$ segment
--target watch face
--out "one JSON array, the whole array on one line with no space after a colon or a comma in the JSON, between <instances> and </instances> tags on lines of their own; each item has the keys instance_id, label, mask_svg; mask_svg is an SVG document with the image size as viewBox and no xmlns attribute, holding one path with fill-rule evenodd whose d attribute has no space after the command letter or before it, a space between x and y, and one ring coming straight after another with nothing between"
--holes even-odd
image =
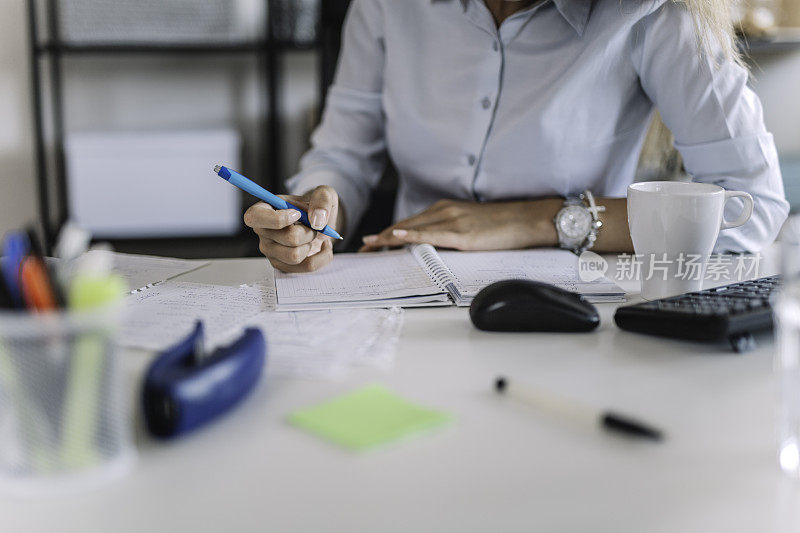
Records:
<instances>
[{"instance_id":1,"label":"watch face","mask_svg":"<svg viewBox=\"0 0 800 533\"><path fill-rule=\"evenodd\" d=\"M592 217L588 210L580 206L567 206L559 212L557 222L559 230L569 239L574 240L583 239L590 233L592 221Z\"/></svg>"}]
</instances>

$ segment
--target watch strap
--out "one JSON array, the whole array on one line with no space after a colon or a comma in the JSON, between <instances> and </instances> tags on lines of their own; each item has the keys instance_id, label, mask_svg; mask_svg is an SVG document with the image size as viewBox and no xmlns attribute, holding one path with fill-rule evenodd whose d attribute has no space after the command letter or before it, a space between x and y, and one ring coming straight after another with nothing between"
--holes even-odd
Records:
<instances>
[{"instance_id":1,"label":"watch strap","mask_svg":"<svg viewBox=\"0 0 800 533\"><path fill-rule=\"evenodd\" d=\"M598 214L606 210L605 206L598 206L591 191L586 190L577 197L567 197L564 202L564 207L575 206L580 206L588 211L592 219L589 231L585 237L581 242L568 241L561 231L557 222L558 214L555 221L557 233L559 238L559 245L561 248L568 249L579 255L585 251L592 248L597 237L597 233L602 225Z\"/></svg>"}]
</instances>

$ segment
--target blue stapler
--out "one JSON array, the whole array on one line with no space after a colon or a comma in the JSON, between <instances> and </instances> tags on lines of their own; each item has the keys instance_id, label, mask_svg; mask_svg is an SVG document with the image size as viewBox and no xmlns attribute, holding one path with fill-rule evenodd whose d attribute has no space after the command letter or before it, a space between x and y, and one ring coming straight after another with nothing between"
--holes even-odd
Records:
<instances>
[{"instance_id":1,"label":"blue stapler","mask_svg":"<svg viewBox=\"0 0 800 533\"><path fill-rule=\"evenodd\" d=\"M192 333L174 346L158 355L146 373L143 390L143 400L146 425L150 433L161 438L172 438L186 434L206 424L227 411L244 399L259 381L266 358L266 344L262 332L255 328L246 329L241 337L229 346L220 348L209 354L202 354L203 324L198 321Z\"/></svg>"}]
</instances>

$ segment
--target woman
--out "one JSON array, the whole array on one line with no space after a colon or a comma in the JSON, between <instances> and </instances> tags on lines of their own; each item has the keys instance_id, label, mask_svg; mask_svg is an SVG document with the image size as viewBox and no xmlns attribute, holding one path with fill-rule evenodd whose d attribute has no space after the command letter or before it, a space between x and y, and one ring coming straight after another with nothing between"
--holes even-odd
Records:
<instances>
[{"instance_id":1,"label":"woman","mask_svg":"<svg viewBox=\"0 0 800 533\"><path fill-rule=\"evenodd\" d=\"M330 224L346 236L354 230L389 155L401 176L394 225L377 235L365 236L363 250L421 242L464 250L506 249L558 245L579 252L590 247L599 252L632 251L626 218L626 188L633 180L640 149L655 105L672 134L692 179L750 192L756 203L752 219L739 229L726 232L718 239L717 250L756 251L773 241L788 212L772 137L764 127L759 99L747 86L747 73L736 57L726 0L645 0L353 0L347 19L336 79L329 93L323 120L312 139L313 148L301 160L301 172L288 182L294 201L307 208L314 228ZM260 249L275 267L286 272L310 272L333 260L331 240L296 223L295 211L276 211L261 202L248 209L244 221L259 234ZM592 209L592 198L601 209Z\"/></svg>"}]
</instances>

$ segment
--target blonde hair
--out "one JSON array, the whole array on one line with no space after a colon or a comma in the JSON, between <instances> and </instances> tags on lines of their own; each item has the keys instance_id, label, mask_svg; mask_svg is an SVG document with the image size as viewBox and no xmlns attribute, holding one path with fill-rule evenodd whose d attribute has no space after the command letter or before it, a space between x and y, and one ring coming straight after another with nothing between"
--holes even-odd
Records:
<instances>
[{"instance_id":1,"label":"blonde hair","mask_svg":"<svg viewBox=\"0 0 800 533\"><path fill-rule=\"evenodd\" d=\"M698 53L707 55L716 68L720 66L720 61L731 61L747 69L736 41L736 24L733 17L732 0L669 0L685 6L689 12L693 20L697 37ZM679 179L683 173L682 158L674 146L674 138L657 111L653 117L642 148L636 177L637 181L667 179ZM714 57L717 45L722 58Z\"/></svg>"},{"instance_id":2,"label":"blonde hair","mask_svg":"<svg viewBox=\"0 0 800 533\"><path fill-rule=\"evenodd\" d=\"M736 24L734 20L733 5L733 0L671 0L677 3L685 5L692 17L697 35L698 45L700 52L711 55L714 43L719 46L725 60L733 61L743 66L742 56L736 43Z\"/></svg>"}]
</instances>

